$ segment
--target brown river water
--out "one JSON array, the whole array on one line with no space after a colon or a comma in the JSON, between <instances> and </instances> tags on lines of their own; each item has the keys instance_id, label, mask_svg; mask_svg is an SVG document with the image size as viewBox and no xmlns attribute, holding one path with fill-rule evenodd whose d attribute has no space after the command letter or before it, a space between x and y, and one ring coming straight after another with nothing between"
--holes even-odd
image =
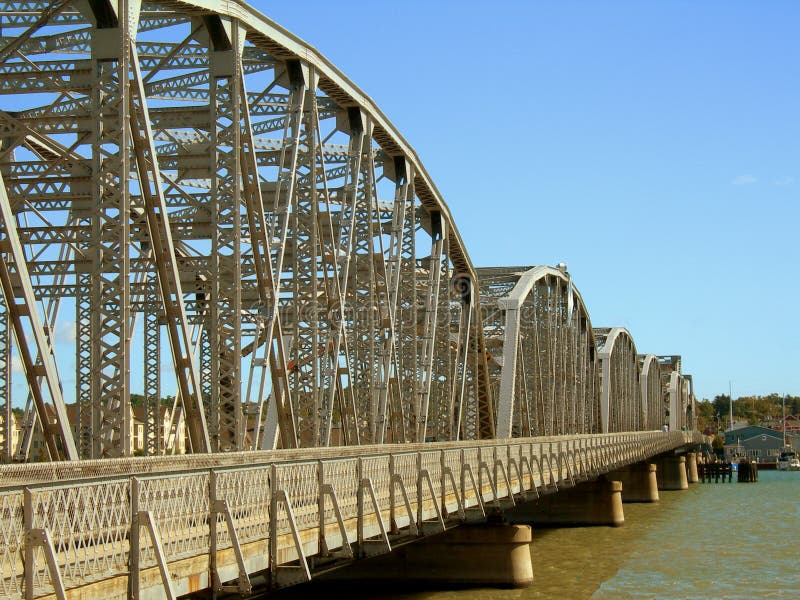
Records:
<instances>
[{"instance_id":1,"label":"brown river water","mask_svg":"<svg viewBox=\"0 0 800 600\"><path fill-rule=\"evenodd\" d=\"M371 600L525 600L549 598L570 599L667 598L800 598L800 472L761 471L759 483L734 483L694 484L686 492L661 492L661 502L654 504L624 504L625 525L617 528L603 527L534 530L531 548L535 583L526 589L395 590L351 582L347 587L328 590L318 585L309 588L298 586L276 596L281 599L340 597Z\"/></svg>"}]
</instances>

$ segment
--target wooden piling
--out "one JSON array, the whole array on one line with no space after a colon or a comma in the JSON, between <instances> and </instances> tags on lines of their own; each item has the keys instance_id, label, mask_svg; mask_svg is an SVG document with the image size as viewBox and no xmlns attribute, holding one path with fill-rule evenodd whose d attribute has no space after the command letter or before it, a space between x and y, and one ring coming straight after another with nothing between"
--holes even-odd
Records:
<instances>
[{"instance_id":1,"label":"wooden piling","mask_svg":"<svg viewBox=\"0 0 800 600\"><path fill-rule=\"evenodd\" d=\"M740 462L738 466L737 478L737 482L758 482L758 464L747 461L745 462Z\"/></svg>"},{"instance_id":2,"label":"wooden piling","mask_svg":"<svg viewBox=\"0 0 800 600\"><path fill-rule=\"evenodd\" d=\"M727 482L732 482L732 474L733 470L731 464L726 462L712 462L708 463L703 463L698 465L698 475L702 483L711 483L713 478L713 483L719 483L721 479L724 484L727 476ZM756 478L757 481L757 473Z\"/></svg>"}]
</instances>

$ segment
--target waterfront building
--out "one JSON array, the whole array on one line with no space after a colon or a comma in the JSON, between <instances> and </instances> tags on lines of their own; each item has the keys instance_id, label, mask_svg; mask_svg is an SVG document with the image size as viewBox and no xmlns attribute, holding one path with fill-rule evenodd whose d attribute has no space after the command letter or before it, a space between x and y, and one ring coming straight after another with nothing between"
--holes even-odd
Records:
<instances>
[{"instance_id":1,"label":"waterfront building","mask_svg":"<svg viewBox=\"0 0 800 600\"><path fill-rule=\"evenodd\" d=\"M761 462L775 462L784 445L784 436L782 431L755 425L748 425L725 432L724 456L727 461L735 458L745 456L751 460ZM795 433L786 434L786 443L796 449L800 449L800 436Z\"/></svg>"},{"instance_id":2,"label":"waterfront building","mask_svg":"<svg viewBox=\"0 0 800 600\"><path fill-rule=\"evenodd\" d=\"M12 413L9 426L7 428L4 421L7 416L4 414L0 413L0 463L12 462L14 453L17 451L20 440L21 418L17 413ZM10 438L10 445L6 442L5 434L7 431ZM8 451L9 445L11 449L10 454Z\"/></svg>"}]
</instances>

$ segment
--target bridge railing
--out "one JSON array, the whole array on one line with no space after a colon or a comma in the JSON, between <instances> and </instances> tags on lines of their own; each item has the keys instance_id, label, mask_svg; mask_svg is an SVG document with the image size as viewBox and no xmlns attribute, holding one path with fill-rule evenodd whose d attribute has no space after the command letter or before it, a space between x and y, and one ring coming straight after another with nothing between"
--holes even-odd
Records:
<instances>
[{"instance_id":1,"label":"bridge railing","mask_svg":"<svg viewBox=\"0 0 800 600\"><path fill-rule=\"evenodd\" d=\"M74 480L0 490L0 598L35 597L118 577L127 591L127 579L153 567L160 567L165 591L176 586L169 574L178 560L201 559L203 574L211 570L216 582L246 578L246 572L274 569L299 559L301 579L310 576L305 558L341 548L346 552L353 543L360 555L389 550L391 533L421 534L444 527L446 519L462 520L471 508L479 514L518 494L569 484L693 441L692 435L680 432L645 432L454 443L441 443L377 448L352 449L343 457L341 449L309 450L314 459L267 462L250 466L222 465L209 469L105 477L101 480ZM226 560L218 560L224 550L232 550Z\"/></svg>"}]
</instances>

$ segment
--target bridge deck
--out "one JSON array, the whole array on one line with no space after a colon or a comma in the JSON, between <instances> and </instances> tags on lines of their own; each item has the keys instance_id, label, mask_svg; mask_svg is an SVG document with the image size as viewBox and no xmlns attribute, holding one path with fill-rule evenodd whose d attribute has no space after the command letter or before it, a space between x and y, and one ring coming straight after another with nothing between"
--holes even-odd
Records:
<instances>
[{"instance_id":1,"label":"bridge deck","mask_svg":"<svg viewBox=\"0 0 800 600\"><path fill-rule=\"evenodd\" d=\"M315 565L338 549L345 560L352 543L357 557L390 551L392 543L458 524L469 517L483 519L486 511L512 504L514 496L536 497L539 492L583 480L694 441L691 433L646 432L471 442L317 449L279 453L245 453L207 457L202 469L192 464L203 457L105 461L102 474L91 464L30 465L0 468L3 486L20 482L25 467L33 479L55 469L59 482L0 488L0 597L22 598L27 584L36 598L71 589L70 597L127 597L130 571L139 568L139 596L153 598L186 593L269 570L274 585L287 585L313 576L309 558L316 557Z\"/></svg>"}]
</instances>

